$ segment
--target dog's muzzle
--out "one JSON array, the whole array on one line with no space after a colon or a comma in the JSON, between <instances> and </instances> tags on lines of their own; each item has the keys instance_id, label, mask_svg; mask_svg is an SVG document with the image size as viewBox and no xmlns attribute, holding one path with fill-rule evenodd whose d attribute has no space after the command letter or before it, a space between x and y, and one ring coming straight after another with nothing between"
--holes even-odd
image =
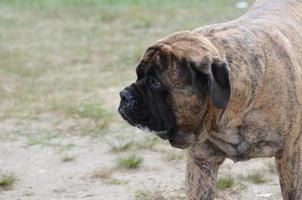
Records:
<instances>
[{"instance_id":1,"label":"dog's muzzle","mask_svg":"<svg viewBox=\"0 0 302 200\"><path fill-rule=\"evenodd\" d=\"M142 100L137 94L133 88L127 87L119 93L120 97L120 105L118 110L122 117L130 124L134 126L143 130L148 130L155 133L156 135L165 140L169 140L170 144L174 147L178 148L183 149L187 148L193 141L192 134L188 133L184 133L176 129L176 124L170 123L174 126L169 126L172 128L167 128L163 125L163 121L155 115L155 117L150 114L147 109L148 109L142 101Z\"/></svg>"}]
</instances>

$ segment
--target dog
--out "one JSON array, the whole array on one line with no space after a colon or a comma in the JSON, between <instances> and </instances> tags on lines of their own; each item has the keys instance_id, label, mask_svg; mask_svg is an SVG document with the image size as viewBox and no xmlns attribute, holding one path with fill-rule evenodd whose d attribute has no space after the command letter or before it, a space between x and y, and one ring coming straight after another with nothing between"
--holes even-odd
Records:
<instances>
[{"instance_id":1,"label":"dog","mask_svg":"<svg viewBox=\"0 0 302 200\"><path fill-rule=\"evenodd\" d=\"M237 161L241 161L261 157L274 157L280 181L283 198L287 200L302 200L302 39L302 0L257 0L246 13L237 19L229 22L205 26L191 31L184 31L173 33L151 45L145 52L136 69L137 81L120 92L121 101L118 110L122 117L132 125L139 128L151 130L160 137L168 140L173 147L187 149L186 188L186 198L190 200L209 200L214 199L217 173L219 166L227 158Z\"/></svg>"}]
</instances>

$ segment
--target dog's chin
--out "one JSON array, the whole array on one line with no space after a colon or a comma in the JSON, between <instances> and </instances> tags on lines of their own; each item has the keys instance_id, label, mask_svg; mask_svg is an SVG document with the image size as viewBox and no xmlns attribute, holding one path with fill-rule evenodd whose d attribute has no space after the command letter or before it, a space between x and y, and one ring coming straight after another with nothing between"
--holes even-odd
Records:
<instances>
[{"instance_id":1,"label":"dog's chin","mask_svg":"<svg viewBox=\"0 0 302 200\"><path fill-rule=\"evenodd\" d=\"M169 140L169 142L173 147L181 149L185 149L189 147L192 143L193 144L195 138L194 135L195 134L179 131L178 132L176 128L172 128L168 130L159 131L155 131L147 127L145 127L141 125L136 125L136 127L144 131L147 131L155 134L159 137L164 140Z\"/></svg>"},{"instance_id":2,"label":"dog's chin","mask_svg":"<svg viewBox=\"0 0 302 200\"><path fill-rule=\"evenodd\" d=\"M195 137L193 133L180 131L181 130L172 129L168 134L168 138L171 145L172 146L176 148L182 149L186 149L187 148L194 143Z\"/></svg>"},{"instance_id":3,"label":"dog's chin","mask_svg":"<svg viewBox=\"0 0 302 200\"><path fill-rule=\"evenodd\" d=\"M135 125L135 127L139 128L141 130L148 132L150 132L156 135L162 139L167 140L168 138L168 130L160 130L162 131L153 130L150 128L146 126L139 125Z\"/></svg>"},{"instance_id":4,"label":"dog's chin","mask_svg":"<svg viewBox=\"0 0 302 200\"><path fill-rule=\"evenodd\" d=\"M164 140L169 140L169 142L173 147L181 149L185 149L189 147L190 145L194 143L194 138L195 140L194 134L189 132L179 130L175 127L165 130L161 128L154 128L144 124L145 123L135 123L121 110L120 112L123 118L131 125L141 130L152 133Z\"/></svg>"}]
</instances>

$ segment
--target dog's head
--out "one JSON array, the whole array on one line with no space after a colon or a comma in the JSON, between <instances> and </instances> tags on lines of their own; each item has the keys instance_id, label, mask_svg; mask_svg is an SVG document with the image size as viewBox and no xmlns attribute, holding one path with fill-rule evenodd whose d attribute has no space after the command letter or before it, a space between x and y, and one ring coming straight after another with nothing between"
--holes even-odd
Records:
<instances>
[{"instance_id":1,"label":"dog's head","mask_svg":"<svg viewBox=\"0 0 302 200\"><path fill-rule=\"evenodd\" d=\"M217 50L210 41L199 34L187 31L175 33L157 42L148 48L145 53L136 69L137 81L120 92L121 101L118 109L122 117L132 125L144 129L148 129L154 132L163 139L168 139L173 146L180 148L185 148L194 143L195 137L193 133L195 129L200 128L204 119L206 113L211 105L222 110L227 106L231 92L231 88L229 78L229 68L226 62L221 59Z\"/></svg>"}]
</instances>

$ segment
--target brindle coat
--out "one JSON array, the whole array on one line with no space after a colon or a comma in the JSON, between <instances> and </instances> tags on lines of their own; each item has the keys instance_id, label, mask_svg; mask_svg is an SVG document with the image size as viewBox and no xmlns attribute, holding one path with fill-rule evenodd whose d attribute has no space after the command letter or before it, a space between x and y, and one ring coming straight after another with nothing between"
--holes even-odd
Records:
<instances>
[{"instance_id":1,"label":"brindle coat","mask_svg":"<svg viewBox=\"0 0 302 200\"><path fill-rule=\"evenodd\" d=\"M276 164L279 174L283 197L287 200L302 200L302 67L302 0L258 0L247 13L235 20L225 23L207 26L191 31L177 32L162 39L148 49L142 59L140 63L153 63L160 68L160 81L169 88L169 102L172 106L175 115L177 126L187 144L188 153L186 181L187 185L187 199L192 200L214 199L216 178L219 165L227 158L237 161L260 157L275 157ZM205 88L211 92L202 91L196 81L206 74L209 79L218 81ZM217 97L215 90L220 92Z\"/></svg>"}]
</instances>

